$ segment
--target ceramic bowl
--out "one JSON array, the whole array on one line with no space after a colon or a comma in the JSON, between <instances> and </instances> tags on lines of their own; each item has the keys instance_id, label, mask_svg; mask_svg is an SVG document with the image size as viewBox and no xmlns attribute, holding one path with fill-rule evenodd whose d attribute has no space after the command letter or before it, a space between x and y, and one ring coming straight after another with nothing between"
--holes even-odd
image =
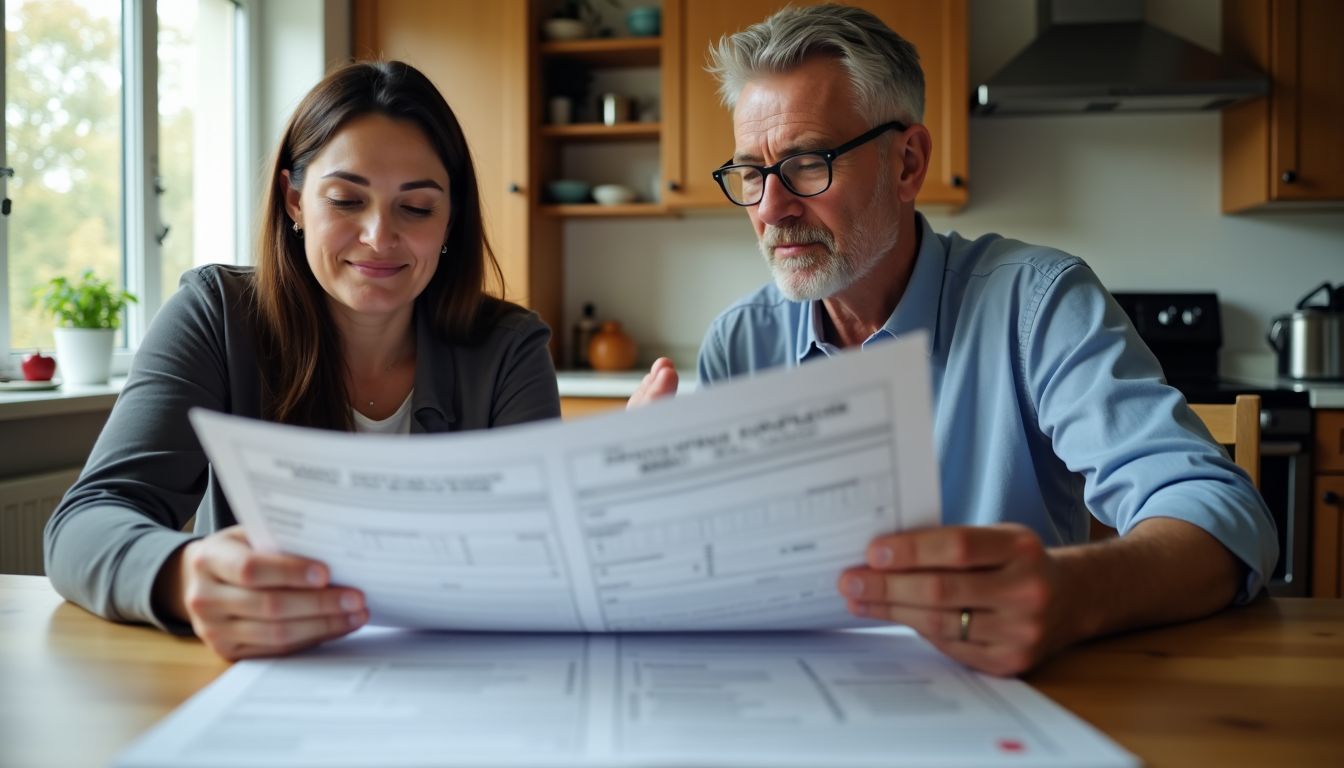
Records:
<instances>
[{"instance_id":1,"label":"ceramic bowl","mask_svg":"<svg viewBox=\"0 0 1344 768\"><path fill-rule=\"evenodd\" d=\"M564 204L582 203L587 202L591 186L586 182L579 180L565 179L548 182L545 187L548 195L554 202Z\"/></svg>"},{"instance_id":2,"label":"ceramic bowl","mask_svg":"<svg viewBox=\"0 0 1344 768\"><path fill-rule=\"evenodd\" d=\"M597 203L604 205L619 205L634 202L636 197L635 192L626 186L618 184L603 184L592 188L592 196Z\"/></svg>"},{"instance_id":3,"label":"ceramic bowl","mask_svg":"<svg viewBox=\"0 0 1344 768\"><path fill-rule=\"evenodd\" d=\"M588 37L588 30L585 24L577 19L565 18L549 18L542 22L542 33L545 40L554 41L576 40Z\"/></svg>"},{"instance_id":4,"label":"ceramic bowl","mask_svg":"<svg viewBox=\"0 0 1344 768\"><path fill-rule=\"evenodd\" d=\"M660 9L655 6L639 6L629 10L625 20L627 29L631 35L639 37L654 36L660 34L661 18Z\"/></svg>"}]
</instances>

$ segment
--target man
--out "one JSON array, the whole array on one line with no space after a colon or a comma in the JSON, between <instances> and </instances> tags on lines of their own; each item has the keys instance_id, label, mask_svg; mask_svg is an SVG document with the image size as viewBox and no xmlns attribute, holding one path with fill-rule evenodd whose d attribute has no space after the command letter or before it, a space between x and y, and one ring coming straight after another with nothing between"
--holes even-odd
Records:
<instances>
[{"instance_id":1,"label":"man","mask_svg":"<svg viewBox=\"0 0 1344 768\"><path fill-rule=\"evenodd\" d=\"M1160 367L1086 264L1068 254L990 235L974 241L936 234L914 207L931 155L932 137L921 123L923 80L915 49L866 11L826 5L787 9L717 44L712 67L734 119L735 156L714 174L731 201L745 207L775 281L722 312L709 330L700 353L699 376L704 386L773 366L792 366L922 329L929 331L936 447L939 454L944 527L879 536L866 550L866 564L841 573L838 588L856 615L908 624L952 658L1001 676L1020 673L1072 642L1119 630L1198 617L1259 594L1278 552L1272 519L1245 475L1213 443L1178 393L1160 381ZM656 362L629 403L634 406L675 393L676 372L665 358ZM1088 544L1089 513L1123 535Z\"/></svg>"}]
</instances>

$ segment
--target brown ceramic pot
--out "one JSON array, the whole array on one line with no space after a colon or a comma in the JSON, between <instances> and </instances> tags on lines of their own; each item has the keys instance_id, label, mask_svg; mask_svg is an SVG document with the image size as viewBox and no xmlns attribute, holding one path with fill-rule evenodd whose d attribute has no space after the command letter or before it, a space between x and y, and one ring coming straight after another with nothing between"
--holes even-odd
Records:
<instances>
[{"instance_id":1,"label":"brown ceramic pot","mask_svg":"<svg viewBox=\"0 0 1344 768\"><path fill-rule=\"evenodd\" d=\"M609 320L602 323L600 330L592 337L588 351L589 361L593 369L601 371L618 371L630 369L635 364L637 350L635 342L623 332L619 322Z\"/></svg>"}]
</instances>

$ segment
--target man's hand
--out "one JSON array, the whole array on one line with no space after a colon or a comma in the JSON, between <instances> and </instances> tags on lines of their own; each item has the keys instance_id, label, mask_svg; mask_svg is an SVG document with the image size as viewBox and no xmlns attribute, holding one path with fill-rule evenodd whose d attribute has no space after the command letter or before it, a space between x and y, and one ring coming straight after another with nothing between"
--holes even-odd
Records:
<instances>
[{"instance_id":1,"label":"man's hand","mask_svg":"<svg viewBox=\"0 0 1344 768\"><path fill-rule=\"evenodd\" d=\"M196 635L226 660L287 654L346 634L366 623L369 617L361 591L329 585L329 569L320 562L293 555L259 553L251 547L241 527L234 526L188 544L167 562L156 585L156 598L164 608L190 623Z\"/></svg>"},{"instance_id":2,"label":"man's hand","mask_svg":"<svg viewBox=\"0 0 1344 768\"><path fill-rule=\"evenodd\" d=\"M1076 639L1061 628L1057 566L1034 532L1018 524L1002 524L988 527L950 526L904 532L875 538L866 551L866 566L847 569L840 577L839 588L854 615L909 625L948 656L970 667L996 675L1014 675L1024 672L1046 657ZM963 622L964 609L970 621Z\"/></svg>"},{"instance_id":3,"label":"man's hand","mask_svg":"<svg viewBox=\"0 0 1344 768\"><path fill-rule=\"evenodd\" d=\"M675 396L678 386L678 375L671 360L665 357L659 357L652 365L649 373L645 375L638 387L629 399L627 405L627 409L643 406L660 398Z\"/></svg>"}]
</instances>

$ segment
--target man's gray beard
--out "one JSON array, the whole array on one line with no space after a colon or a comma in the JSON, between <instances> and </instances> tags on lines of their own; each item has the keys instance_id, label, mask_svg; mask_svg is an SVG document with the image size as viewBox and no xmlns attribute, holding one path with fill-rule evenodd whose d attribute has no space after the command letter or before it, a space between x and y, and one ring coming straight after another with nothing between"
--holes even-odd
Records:
<instances>
[{"instance_id":1,"label":"man's gray beard","mask_svg":"<svg viewBox=\"0 0 1344 768\"><path fill-rule=\"evenodd\" d=\"M788 226L776 227L768 225L758 244L762 255L770 268L777 287L791 301L821 300L848 285L845 261L836 251L834 236L827 228L807 226ZM779 243L814 243L823 249L823 253L790 258L785 265L773 257L772 249Z\"/></svg>"},{"instance_id":2,"label":"man's gray beard","mask_svg":"<svg viewBox=\"0 0 1344 768\"><path fill-rule=\"evenodd\" d=\"M856 218L857 226L844 253L837 250L834 234L826 228L817 226L767 226L758 246L772 273L776 286L791 301L822 300L843 291L868 274L895 246L899 234L898 213L887 204L888 194L875 195L864 212ZM781 243L795 243L800 242L815 243L823 248L824 253L789 259L786 267L773 258L772 248ZM887 173L879 177L879 188L884 190ZM799 274L797 267L803 267L807 274Z\"/></svg>"}]
</instances>

